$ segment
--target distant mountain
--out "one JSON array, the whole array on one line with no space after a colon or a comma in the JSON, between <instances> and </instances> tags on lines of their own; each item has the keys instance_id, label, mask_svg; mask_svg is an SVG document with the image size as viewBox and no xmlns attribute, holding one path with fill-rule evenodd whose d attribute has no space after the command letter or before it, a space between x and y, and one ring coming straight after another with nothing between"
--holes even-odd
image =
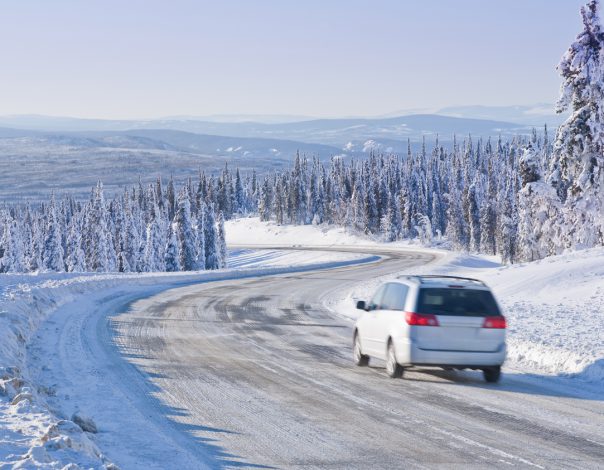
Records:
<instances>
[{"instance_id":1,"label":"distant mountain","mask_svg":"<svg viewBox=\"0 0 604 470\"><path fill-rule=\"evenodd\" d=\"M502 134L511 135L528 133L530 129L525 126L507 122L460 118L425 114L427 115L413 115L379 119L361 118L339 119L322 119L274 125L254 125L249 123L233 124L229 131L232 135L265 136L275 138L286 138L335 145L340 145L348 143L363 143L369 140L398 140L406 144L407 139L417 143L424 137L430 140L434 140L438 134L441 141L450 141L456 133L460 137L470 134L485 137ZM214 128L215 134L222 130Z\"/></svg>"},{"instance_id":2,"label":"distant mountain","mask_svg":"<svg viewBox=\"0 0 604 470\"><path fill-rule=\"evenodd\" d=\"M164 119L132 121L63 118L40 116L12 116L0 117L0 126L56 132L91 131L113 132L118 131L127 131L129 135L134 135L133 131L149 130L143 137L154 138L160 130L172 130L205 135L206 140L211 136L258 139L275 139L315 145L326 145L339 150L365 148L367 142L374 141L385 148L391 148L395 151L406 146L407 139L416 144L425 138L432 142L438 134L441 142L450 142L455 133L460 137L470 134L479 137L502 135L506 136L529 133L532 126L512 122L488 119L480 119L430 114L412 115L383 118L316 119L292 122L271 123L253 122L218 122L193 119ZM210 145L208 140L208 146L204 147L209 152L214 145L221 149L240 146L236 141L227 145L223 142L214 142ZM290 149L292 145L285 143L281 147ZM269 142L257 143L265 147ZM451 108L447 112L453 113L456 109ZM328 152L333 154L333 150L323 149ZM279 146L273 146L279 150Z\"/></svg>"},{"instance_id":3,"label":"distant mountain","mask_svg":"<svg viewBox=\"0 0 604 470\"><path fill-rule=\"evenodd\" d=\"M245 137L236 137L200 134L168 129L133 129L125 131L83 131L69 132L0 128L0 140L11 141L12 147L53 146L63 146L82 149L91 148L154 150L163 150L210 156L223 156L229 158L269 158L289 160L298 152L326 159L344 153L342 149L334 146L280 139Z\"/></svg>"},{"instance_id":4,"label":"distant mountain","mask_svg":"<svg viewBox=\"0 0 604 470\"><path fill-rule=\"evenodd\" d=\"M550 128L554 129L563 122L566 116L555 114L554 105L550 103L540 103L530 106L466 106L448 107L439 109L436 113L441 115L464 118L468 118L509 121L525 125L540 127L547 123Z\"/></svg>"},{"instance_id":5,"label":"distant mountain","mask_svg":"<svg viewBox=\"0 0 604 470\"><path fill-rule=\"evenodd\" d=\"M245 158L266 157L275 157L289 160L298 152L318 156L325 159L343 153L342 149L334 146L279 139L248 137L240 137L200 134L168 129L133 129L125 131L108 131L82 132L67 134L73 136L86 136L110 147L125 146L133 141L148 144L148 148L165 149L197 154Z\"/></svg>"}]
</instances>

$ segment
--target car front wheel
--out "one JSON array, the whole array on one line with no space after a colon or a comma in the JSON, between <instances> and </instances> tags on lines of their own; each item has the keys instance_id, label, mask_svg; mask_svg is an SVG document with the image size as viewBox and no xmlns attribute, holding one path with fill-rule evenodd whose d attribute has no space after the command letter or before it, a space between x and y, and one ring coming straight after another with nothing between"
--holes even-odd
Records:
<instances>
[{"instance_id":1,"label":"car front wheel","mask_svg":"<svg viewBox=\"0 0 604 470\"><path fill-rule=\"evenodd\" d=\"M495 383L499 381L501 376L501 367L499 366L494 366L496 367L492 367L483 369L483 373L485 381L489 383Z\"/></svg>"},{"instance_id":2,"label":"car front wheel","mask_svg":"<svg viewBox=\"0 0 604 470\"><path fill-rule=\"evenodd\" d=\"M358 366L367 366L369 363L369 356L362 353L361 344L360 339L358 333L355 333L353 344L353 355L354 363Z\"/></svg>"},{"instance_id":3,"label":"car front wheel","mask_svg":"<svg viewBox=\"0 0 604 470\"><path fill-rule=\"evenodd\" d=\"M404 369L397 361L395 351L392 342L389 342L387 351L386 370L389 377L394 378L398 378L402 377Z\"/></svg>"}]
</instances>

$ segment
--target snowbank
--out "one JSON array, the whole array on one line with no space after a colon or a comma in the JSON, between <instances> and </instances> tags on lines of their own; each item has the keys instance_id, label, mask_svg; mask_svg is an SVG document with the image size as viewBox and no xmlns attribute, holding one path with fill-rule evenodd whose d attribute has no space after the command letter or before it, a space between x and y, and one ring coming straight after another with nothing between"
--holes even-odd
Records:
<instances>
[{"instance_id":1,"label":"snowbank","mask_svg":"<svg viewBox=\"0 0 604 470\"><path fill-rule=\"evenodd\" d=\"M419 244L408 241L401 241L390 243L384 243L369 237L352 233L346 228L323 224L319 225L279 225L272 221L262 222L256 217L233 219L225 223L227 246L278 247L297 247L301 246L312 247L339 248L345 247L370 248L406 249L416 251L428 251L432 253L438 250L424 248Z\"/></svg>"},{"instance_id":2,"label":"snowbank","mask_svg":"<svg viewBox=\"0 0 604 470\"><path fill-rule=\"evenodd\" d=\"M230 260L231 268L218 271L193 273L99 274L32 274L18 275L4 274L0 276L0 468L62 468L74 462L84 468L114 468L95 443L94 435L81 429L91 430L94 426L77 417L56 417L49 409L46 398L52 396L56 391L33 384L26 368L27 345L41 323L60 307L92 293L103 291L109 295L117 289L121 292L148 286L158 289L164 289L197 282L299 271L374 261L377 257L329 252L315 252L307 257L296 251L258 250L233 250Z\"/></svg>"},{"instance_id":3,"label":"snowbank","mask_svg":"<svg viewBox=\"0 0 604 470\"><path fill-rule=\"evenodd\" d=\"M285 225L279 225L274 222L260 222L258 218L243 218L227 221L225 224L227 245L278 246L320 246L365 245L371 242L366 239L348 233L346 229L340 227L305 225L301 226Z\"/></svg>"}]
</instances>

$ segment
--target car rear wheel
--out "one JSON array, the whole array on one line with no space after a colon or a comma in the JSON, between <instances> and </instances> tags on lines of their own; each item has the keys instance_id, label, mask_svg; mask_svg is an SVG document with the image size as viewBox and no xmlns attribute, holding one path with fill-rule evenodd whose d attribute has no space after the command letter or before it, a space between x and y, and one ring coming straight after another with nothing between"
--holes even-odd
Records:
<instances>
[{"instance_id":1,"label":"car rear wheel","mask_svg":"<svg viewBox=\"0 0 604 470\"><path fill-rule=\"evenodd\" d=\"M395 352L394 347L391 341L388 344L386 366L386 370L389 377L394 378L398 378L402 377L404 369L397 361Z\"/></svg>"},{"instance_id":2,"label":"car rear wheel","mask_svg":"<svg viewBox=\"0 0 604 470\"><path fill-rule=\"evenodd\" d=\"M354 337L353 346L353 355L354 363L358 366L367 366L369 363L369 356L362 353L361 345L360 340L358 333L355 333Z\"/></svg>"},{"instance_id":3,"label":"car rear wheel","mask_svg":"<svg viewBox=\"0 0 604 470\"><path fill-rule=\"evenodd\" d=\"M483 369L483 373L485 381L489 383L495 383L499 381L501 376L501 367L499 366L494 366L496 367L492 367Z\"/></svg>"}]
</instances>

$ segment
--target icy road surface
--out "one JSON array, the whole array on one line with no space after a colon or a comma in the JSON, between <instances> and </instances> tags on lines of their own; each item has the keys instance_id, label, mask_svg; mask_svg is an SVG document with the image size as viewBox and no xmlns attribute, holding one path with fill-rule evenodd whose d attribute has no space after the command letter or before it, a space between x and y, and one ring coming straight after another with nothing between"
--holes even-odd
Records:
<instances>
[{"instance_id":1,"label":"icy road surface","mask_svg":"<svg viewBox=\"0 0 604 470\"><path fill-rule=\"evenodd\" d=\"M322 299L332 291L433 260L429 253L382 252L386 257L376 263L320 271L206 283L173 289L142 299L132 293L90 300L90 314L57 320L56 341L46 347L59 349L59 363L52 366L52 376L61 379L53 406L66 409L71 400L95 419L101 432L95 437L100 448L122 469L233 467L256 468L508 468L512 465L524 468L601 468L604 458L604 398L574 385L572 380L522 375L509 370L500 384L486 385L479 372L407 371L403 380L388 379L382 365L374 360L369 368L355 368L350 359L352 323L325 310ZM67 388L75 395L59 396Z\"/></svg>"}]
</instances>

